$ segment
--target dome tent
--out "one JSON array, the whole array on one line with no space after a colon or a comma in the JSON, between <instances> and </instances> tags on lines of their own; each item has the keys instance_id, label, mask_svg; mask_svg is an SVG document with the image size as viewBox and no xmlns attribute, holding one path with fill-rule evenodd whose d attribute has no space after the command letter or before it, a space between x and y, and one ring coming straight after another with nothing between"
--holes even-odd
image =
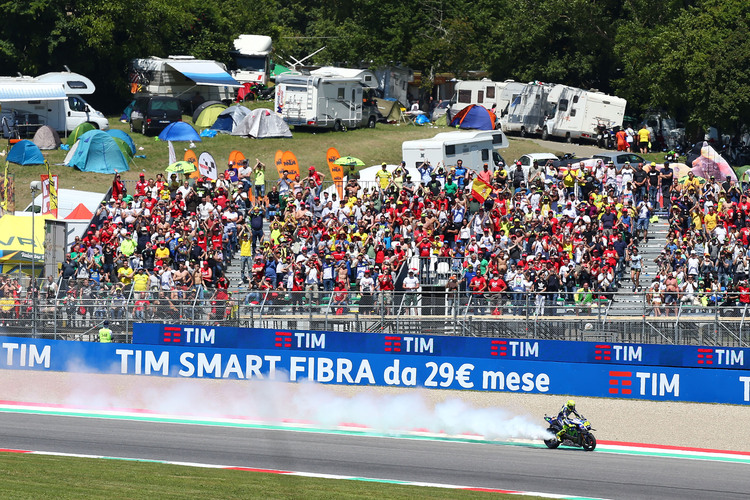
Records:
<instances>
[{"instance_id":1,"label":"dome tent","mask_svg":"<svg viewBox=\"0 0 750 500\"><path fill-rule=\"evenodd\" d=\"M239 105L233 105L222 111L210 129L225 133L230 133L234 131L235 127L241 123L245 117L251 114L251 111L246 107Z\"/></svg>"},{"instance_id":2,"label":"dome tent","mask_svg":"<svg viewBox=\"0 0 750 500\"><path fill-rule=\"evenodd\" d=\"M136 147L134 142L130 135L123 131L119 129L110 129L105 132L115 138L122 140L126 144L127 144L131 152L130 154L131 156L135 155L136 151Z\"/></svg>"},{"instance_id":3,"label":"dome tent","mask_svg":"<svg viewBox=\"0 0 750 500\"><path fill-rule=\"evenodd\" d=\"M7 156L7 160L8 162L20 165L35 165L44 164L45 159L40 149L31 140L21 140L12 147Z\"/></svg>"},{"instance_id":4,"label":"dome tent","mask_svg":"<svg viewBox=\"0 0 750 500\"><path fill-rule=\"evenodd\" d=\"M75 149L71 149L65 160L65 164L86 172L109 173L129 171L128 162L114 138L105 132L93 130L82 135L75 145Z\"/></svg>"},{"instance_id":5,"label":"dome tent","mask_svg":"<svg viewBox=\"0 0 750 500\"><path fill-rule=\"evenodd\" d=\"M199 115L194 120L194 125L199 128L207 128L213 125L218 117L227 107L227 106L221 103L215 103L202 109Z\"/></svg>"},{"instance_id":6,"label":"dome tent","mask_svg":"<svg viewBox=\"0 0 750 500\"><path fill-rule=\"evenodd\" d=\"M33 138L33 141L40 150L50 150L59 149L61 142L58 132L51 127L46 125L39 128L36 132Z\"/></svg>"},{"instance_id":7,"label":"dome tent","mask_svg":"<svg viewBox=\"0 0 750 500\"><path fill-rule=\"evenodd\" d=\"M495 130L496 115L492 112L480 105L470 105L457 113L450 123L451 126L467 129L490 130Z\"/></svg>"},{"instance_id":8,"label":"dome tent","mask_svg":"<svg viewBox=\"0 0 750 500\"><path fill-rule=\"evenodd\" d=\"M84 134L89 131L96 130L96 128L90 123L86 122L77 126L71 133L68 137L66 144L72 147L75 142Z\"/></svg>"},{"instance_id":9,"label":"dome tent","mask_svg":"<svg viewBox=\"0 0 750 500\"><path fill-rule=\"evenodd\" d=\"M264 108L259 108L252 111L250 115L245 117L235 128L230 135L252 137L257 139L268 138L278 138L282 137L291 138L292 134L287 124L280 115Z\"/></svg>"},{"instance_id":10,"label":"dome tent","mask_svg":"<svg viewBox=\"0 0 750 500\"><path fill-rule=\"evenodd\" d=\"M197 131L189 124L185 122L180 121L171 123L159 134L158 138L163 141L190 141L201 142L201 139Z\"/></svg>"}]
</instances>

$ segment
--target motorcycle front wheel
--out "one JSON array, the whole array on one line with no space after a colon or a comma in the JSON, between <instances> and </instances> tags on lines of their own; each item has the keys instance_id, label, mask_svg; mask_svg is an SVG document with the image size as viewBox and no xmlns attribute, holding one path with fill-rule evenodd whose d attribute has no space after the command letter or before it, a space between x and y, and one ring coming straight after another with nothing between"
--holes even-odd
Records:
<instances>
[{"instance_id":1,"label":"motorcycle front wheel","mask_svg":"<svg viewBox=\"0 0 750 500\"><path fill-rule=\"evenodd\" d=\"M582 437L582 446L585 451L593 451L596 446L596 439L594 435L590 433L587 434Z\"/></svg>"},{"instance_id":2,"label":"motorcycle front wheel","mask_svg":"<svg viewBox=\"0 0 750 500\"><path fill-rule=\"evenodd\" d=\"M559 447L560 443L554 436L558 430L553 428L554 427L550 427L546 431L553 435L553 437L549 439L545 439L544 442L547 447L551 449L555 449Z\"/></svg>"}]
</instances>

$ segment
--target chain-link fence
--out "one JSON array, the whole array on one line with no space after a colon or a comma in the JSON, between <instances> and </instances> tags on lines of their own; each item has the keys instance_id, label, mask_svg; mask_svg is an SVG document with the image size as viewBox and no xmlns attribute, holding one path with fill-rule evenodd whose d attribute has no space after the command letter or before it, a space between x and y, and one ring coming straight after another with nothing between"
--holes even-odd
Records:
<instances>
[{"instance_id":1,"label":"chain-link fence","mask_svg":"<svg viewBox=\"0 0 750 500\"><path fill-rule=\"evenodd\" d=\"M93 290L63 282L56 295L19 298L0 297L0 334L83 340L95 340L104 321L108 321L117 341L130 342L134 322L154 322L168 324L195 324L282 329L394 333L399 334L444 335L621 342L739 346L750 345L748 305L738 296L724 292L691 296L663 293L657 301L651 293L614 293L603 295L583 290L541 294L522 292L473 293L465 291L447 292L441 288L424 287L416 292L321 291L250 290L233 293L222 290L199 289L135 291L131 288L116 288L112 290Z\"/></svg>"}]
</instances>

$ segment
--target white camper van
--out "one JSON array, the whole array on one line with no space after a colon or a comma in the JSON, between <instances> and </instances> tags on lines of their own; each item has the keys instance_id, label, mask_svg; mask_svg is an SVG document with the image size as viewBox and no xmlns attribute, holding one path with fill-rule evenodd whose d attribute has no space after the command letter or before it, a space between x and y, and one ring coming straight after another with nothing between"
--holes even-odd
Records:
<instances>
[{"instance_id":1,"label":"white camper van","mask_svg":"<svg viewBox=\"0 0 750 500\"><path fill-rule=\"evenodd\" d=\"M232 71L232 76L240 83L254 83L267 85L271 68L271 61L270 56L272 49L272 40L270 36L243 34L233 41L234 50L230 52L234 62L236 69Z\"/></svg>"},{"instance_id":2,"label":"white camper van","mask_svg":"<svg viewBox=\"0 0 750 500\"><path fill-rule=\"evenodd\" d=\"M212 100L230 102L234 100L237 88L243 86L229 74L224 64L211 60L198 60L191 56L170 56L166 58L152 57L132 60L130 72L131 92L136 95L177 97L183 104L184 108L192 113L192 107L184 105L198 98L203 101Z\"/></svg>"},{"instance_id":3,"label":"white camper van","mask_svg":"<svg viewBox=\"0 0 750 500\"><path fill-rule=\"evenodd\" d=\"M564 138L569 142L575 139L582 139L595 142L599 126L610 128L622 126L627 101L624 99L595 91L585 91L581 89L562 85L555 85L547 96L547 106L546 117L542 132L542 139L546 140L549 136Z\"/></svg>"},{"instance_id":4,"label":"white camper van","mask_svg":"<svg viewBox=\"0 0 750 500\"><path fill-rule=\"evenodd\" d=\"M290 126L305 127L331 128L338 131L344 128L374 127L380 115L375 104L363 94L365 90L377 88L378 82L372 71L341 68L324 67L306 74L283 73L276 78L275 109Z\"/></svg>"},{"instance_id":5,"label":"white camper van","mask_svg":"<svg viewBox=\"0 0 750 500\"><path fill-rule=\"evenodd\" d=\"M547 97L554 86L538 82L532 82L525 85L522 91L513 101L509 106L507 115L500 119L502 130L506 132L518 132L522 137L531 134L540 134L543 130L547 107Z\"/></svg>"},{"instance_id":6,"label":"white camper van","mask_svg":"<svg viewBox=\"0 0 750 500\"><path fill-rule=\"evenodd\" d=\"M81 124L87 122L102 130L106 130L110 127L107 118L88 104L81 96L91 94L96 90L92 81L80 74L69 72L54 72L35 77L26 76L16 77L0 77L0 104L6 127L15 128L24 136L32 136L39 127L47 125L64 134L71 131Z\"/></svg>"},{"instance_id":7,"label":"white camper van","mask_svg":"<svg viewBox=\"0 0 750 500\"><path fill-rule=\"evenodd\" d=\"M457 160L461 159L467 168L480 171L484 162L495 166L504 161L498 150L508 147L508 139L501 130L490 130L488 131L460 131L439 133L435 137L421 140L405 141L402 145L402 159L406 162L406 166L414 168L427 161L434 166L441 162L446 166L455 165Z\"/></svg>"},{"instance_id":8,"label":"white camper van","mask_svg":"<svg viewBox=\"0 0 750 500\"><path fill-rule=\"evenodd\" d=\"M451 109L454 114L459 111L473 104L480 105L490 109L497 104L497 99L498 94L497 83L486 78L479 80L472 80L460 81L456 83L454 97Z\"/></svg>"}]
</instances>

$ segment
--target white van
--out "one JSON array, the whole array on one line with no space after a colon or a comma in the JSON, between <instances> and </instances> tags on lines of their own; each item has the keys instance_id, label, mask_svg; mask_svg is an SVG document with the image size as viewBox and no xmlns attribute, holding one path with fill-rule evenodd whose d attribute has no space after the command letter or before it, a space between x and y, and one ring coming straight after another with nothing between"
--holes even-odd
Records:
<instances>
[{"instance_id":1,"label":"white van","mask_svg":"<svg viewBox=\"0 0 750 500\"><path fill-rule=\"evenodd\" d=\"M427 161L435 167L440 161L444 166L455 165L457 160L461 159L467 168L481 172L484 162L495 166L504 161L498 150L508 147L508 139L501 130L490 130L488 131L458 131L441 133L432 138L420 140L406 141L402 143L402 158L407 167L415 168Z\"/></svg>"},{"instance_id":2,"label":"white van","mask_svg":"<svg viewBox=\"0 0 750 500\"><path fill-rule=\"evenodd\" d=\"M517 96L509 106L507 114L501 120L502 130L506 132L517 132L523 137L530 134L540 134L543 130L547 109L547 97L554 86L538 82L532 82L525 85L522 91Z\"/></svg>"},{"instance_id":3,"label":"white van","mask_svg":"<svg viewBox=\"0 0 750 500\"><path fill-rule=\"evenodd\" d=\"M69 72L55 72L33 77L26 76L16 77L0 77L0 106L2 106L2 115L11 127L15 126L26 135L32 135L37 128L47 125L62 133L70 132L82 123L89 122L97 129L106 130L110 127L106 117L87 103L81 96L91 94L96 90L92 81L80 74Z\"/></svg>"},{"instance_id":4,"label":"white van","mask_svg":"<svg viewBox=\"0 0 750 500\"><path fill-rule=\"evenodd\" d=\"M547 96L547 106L546 117L541 135L544 140L551 136L565 139L569 142L575 139L582 139L595 142L599 125L608 129L622 126L627 100L595 91L585 91L581 89L562 85L555 85Z\"/></svg>"}]
</instances>

